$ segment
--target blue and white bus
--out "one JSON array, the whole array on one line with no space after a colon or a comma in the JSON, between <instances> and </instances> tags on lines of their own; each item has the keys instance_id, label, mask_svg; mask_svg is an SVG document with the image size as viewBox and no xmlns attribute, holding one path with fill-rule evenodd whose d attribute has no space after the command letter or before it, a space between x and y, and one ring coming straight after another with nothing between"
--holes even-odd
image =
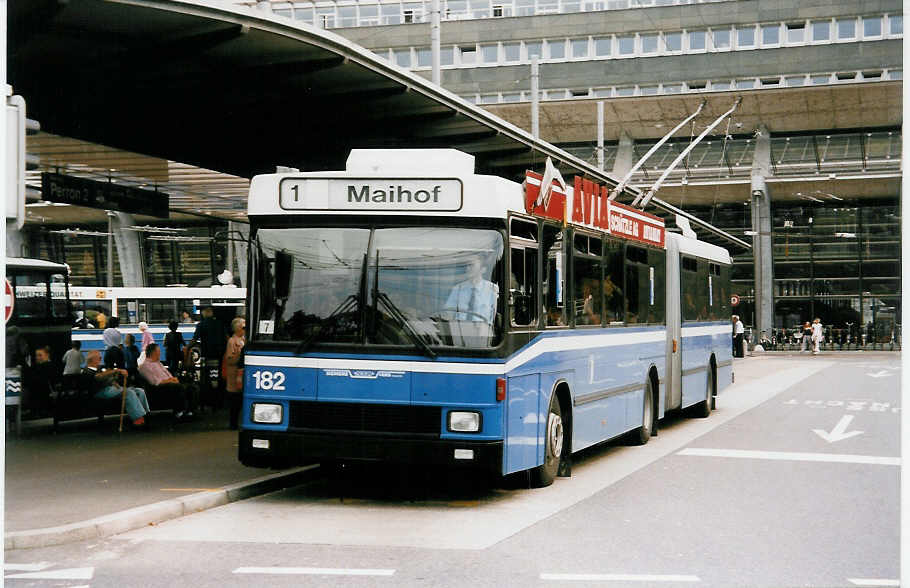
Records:
<instances>
[{"instance_id":1,"label":"blue and white bus","mask_svg":"<svg viewBox=\"0 0 910 588\"><path fill-rule=\"evenodd\" d=\"M107 321L111 317L119 317L119 329L124 335L133 334L138 343L141 339L138 322L146 322L155 342L161 345L168 330L168 323L173 320L178 321L178 329L187 343L192 339L202 308L211 305L219 319L227 326L234 317L244 315L246 289L232 286L193 287L179 286L156 287L115 287L69 286L73 318L79 317L86 322L75 322L72 329L72 340L81 342L83 354L92 350L104 351L102 320ZM162 360L166 360L165 351L162 345ZM188 316L183 319L184 311Z\"/></svg>"},{"instance_id":2,"label":"blue and white bus","mask_svg":"<svg viewBox=\"0 0 910 588\"><path fill-rule=\"evenodd\" d=\"M655 433L659 418L682 408L707 417L717 393L732 381L732 351L729 300L730 255L722 248L666 231L660 218L608 200L606 188L578 177L570 187L530 171L524 184L474 173L474 157L454 150L353 150L344 171L261 175L252 179L249 201L251 244L248 332L239 458L245 465L269 467L298 463L367 460L471 466L500 475L529 470L536 486L549 485L557 474L568 475L572 453L625 434L641 445Z\"/></svg>"}]
</instances>

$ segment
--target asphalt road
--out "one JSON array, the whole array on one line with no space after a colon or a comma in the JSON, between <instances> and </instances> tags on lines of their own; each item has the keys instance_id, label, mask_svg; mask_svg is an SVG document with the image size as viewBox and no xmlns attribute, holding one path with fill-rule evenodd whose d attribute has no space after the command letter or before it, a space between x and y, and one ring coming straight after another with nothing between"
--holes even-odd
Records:
<instances>
[{"instance_id":1,"label":"asphalt road","mask_svg":"<svg viewBox=\"0 0 910 588\"><path fill-rule=\"evenodd\" d=\"M707 419L671 418L644 448L611 443L579 455L571 478L558 480L551 488L528 490L518 481L492 489L473 479L447 472L357 468L288 490L224 506L104 540L42 549L7 552L7 586L519 586L894 586L899 576L899 487L900 357L895 354L833 354L817 356L767 357L736 360L737 383L718 399L718 409Z\"/></svg>"}]
</instances>

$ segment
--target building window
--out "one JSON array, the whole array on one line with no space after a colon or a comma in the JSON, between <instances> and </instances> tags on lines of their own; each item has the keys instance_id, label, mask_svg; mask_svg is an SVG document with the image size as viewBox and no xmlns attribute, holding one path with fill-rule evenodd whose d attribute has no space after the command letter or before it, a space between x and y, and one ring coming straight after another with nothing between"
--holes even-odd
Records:
<instances>
[{"instance_id":1,"label":"building window","mask_svg":"<svg viewBox=\"0 0 910 588\"><path fill-rule=\"evenodd\" d=\"M520 43L514 42L516 43L504 43L503 48L504 58L506 62L516 62L520 61Z\"/></svg>"},{"instance_id":2,"label":"building window","mask_svg":"<svg viewBox=\"0 0 910 588\"><path fill-rule=\"evenodd\" d=\"M631 86L627 87L620 87L616 88L616 96L633 96L634 94L635 88Z\"/></svg>"},{"instance_id":3,"label":"building window","mask_svg":"<svg viewBox=\"0 0 910 588\"><path fill-rule=\"evenodd\" d=\"M736 80L736 89L740 90L745 89L753 89L755 85L755 80L751 79L747 79L743 80Z\"/></svg>"},{"instance_id":4,"label":"building window","mask_svg":"<svg viewBox=\"0 0 910 588\"><path fill-rule=\"evenodd\" d=\"M805 41L805 23L793 23L786 25L786 33L787 35L786 42L792 44L799 44Z\"/></svg>"},{"instance_id":5,"label":"building window","mask_svg":"<svg viewBox=\"0 0 910 588\"><path fill-rule=\"evenodd\" d=\"M612 41L612 37L600 37L594 39L594 43L595 53L597 57L609 56L611 55Z\"/></svg>"},{"instance_id":6,"label":"building window","mask_svg":"<svg viewBox=\"0 0 910 588\"><path fill-rule=\"evenodd\" d=\"M703 51L706 47L706 32L702 30L696 31L689 31L688 36L689 50L694 51Z\"/></svg>"},{"instance_id":7,"label":"building window","mask_svg":"<svg viewBox=\"0 0 910 588\"><path fill-rule=\"evenodd\" d=\"M788 87L803 86L805 82L804 76L790 76L786 78L786 84Z\"/></svg>"},{"instance_id":8,"label":"building window","mask_svg":"<svg viewBox=\"0 0 910 588\"><path fill-rule=\"evenodd\" d=\"M830 81L830 75L826 74L821 75L811 75L810 80L812 85L819 85L828 84Z\"/></svg>"},{"instance_id":9,"label":"building window","mask_svg":"<svg viewBox=\"0 0 910 588\"><path fill-rule=\"evenodd\" d=\"M519 102L521 99L521 93L506 93L502 95L502 102Z\"/></svg>"},{"instance_id":10,"label":"building window","mask_svg":"<svg viewBox=\"0 0 910 588\"><path fill-rule=\"evenodd\" d=\"M388 25L401 24L401 10L399 4L390 4L388 5L382 5L380 9L382 17L381 20L383 24Z\"/></svg>"},{"instance_id":11,"label":"building window","mask_svg":"<svg viewBox=\"0 0 910 588\"><path fill-rule=\"evenodd\" d=\"M490 14L490 4L489 0L469 0L470 11L473 18L478 19L489 18Z\"/></svg>"},{"instance_id":12,"label":"building window","mask_svg":"<svg viewBox=\"0 0 910 588\"><path fill-rule=\"evenodd\" d=\"M475 47L463 47L460 51L460 60L462 64L474 64L476 61L476 57L477 53Z\"/></svg>"},{"instance_id":13,"label":"building window","mask_svg":"<svg viewBox=\"0 0 910 588\"><path fill-rule=\"evenodd\" d=\"M665 94L674 94L681 93L682 89L682 84L663 84L663 90Z\"/></svg>"},{"instance_id":14,"label":"building window","mask_svg":"<svg viewBox=\"0 0 910 588\"><path fill-rule=\"evenodd\" d=\"M711 89L714 91L727 91L731 89L731 85L730 82L724 81L718 81L716 82L711 82Z\"/></svg>"},{"instance_id":15,"label":"building window","mask_svg":"<svg viewBox=\"0 0 910 588\"><path fill-rule=\"evenodd\" d=\"M488 45L481 45L481 51L483 63L490 64L494 64L498 63L498 45L494 44Z\"/></svg>"},{"instance_id":16,"label":"building window","mask_svg":"<svg viewBox=\"0 0 910 588\"><path fill-rule=\"evenodd\" d=\"M417 57L417 67L432 67L432 49L424 47L416 49Z\"/></svg>"},{"instance_id":17,"label":"building window","mask_svg":"<svg viewBox=\"0 0 910 588\"><path fill-rule=\"evenodd\" d=\"M457 18L467 16L467 0L447 0L446 4L445 13L445 18Z\"/></svg>"},{"instance_id":18,"label":"building window","mask_svg":"<svg viewBox=\"0 0 910 588\"><path fill-rule=\"evenodd\" d=\"M532 42L525 42L525 48L528 61L535 55L539 58L542 58L542 42L538 41Z\"/></svg>"},{"instance_id":19,"label":"building window","mask_svg":"<svg viewBox=\"0 0 910 588\"><path fill-rule=\"evenodd\" d=\"M659 34L653 33L651 34L641 34L641 54L653 54L658 51Z\"/></svg>"},{"instance_id":20,"label":"building window","mask_svg":"<svg viewBox=\"0 0 910 588\"><path fill-rule=\"evenodd\" d=\"M379 5L361 5L359 8L359 26L373 26L379 24Z\"/></svg>"},{"instance_id":21,"label":"building window","mask_svg":"<svg viewBox=\"0 0 910 588\"><path fill-rule=\"evenodd\" d=\"M681 51L682 47L682 32L671 32L664 34L664 39L666 51L671 52L676 52Z\"/></svg>"},{"instance_id":22,"label":"building window","mask_svg":"<svg viewBox=\"0 0 910 588\"><path fill-rule=\"evenodd\" d=\"M717 30L712 30L711 32L713 48L719 50L729 49L731 45L731 33L729 29L719 29Z\"/></svg>"},{"instance_id":23,"label":"building window","mask_svg":"<svg viewBox=\"0 0 910 588\"><path fill-rule=\"evenodd\" d=\"M339 24L340 27L353 27L357 26L357 6L338 6Z\"/></svg>"},{"instance_id":24,"label":"building window","mask_svg":"<svg viewBox=\"0 0 910 588\"><path fill-rule=\"evenodd\" d=\"M635 39L634 35L627 35L618 37L618 50L620 55L632 55L635 50Z\"/></svg>"},{"instance_id":25,"label":"building window","mask_svg":"<svg viewBox=\"0 0 910 588\"><path fill-rule=\"evenodd\" d=\"M595 97L611 97L611 88L598 88L594 90L593 95Z\"/></svg>"},{"instance_id":26,"label":"building window","mask_svg":"<svg viewBox=\"0 0 910 588\"><path fill-rule=\"evenodd\" d=\"M902 35L902 15L890 15L889 19L890 35Z\"/></svg>"},{"instance_id":27,"label":"building window","mask_svg":"<svg viewBox=\"0 0 910 588\"><path fill-rule=\"evenodd\" d=\"M570 40L572 55L573 58L584 58L588 57L588 41L587 37L582 39L572 39Z\"/></svg>"},{"instance_id":28,"label":"building window","mask_svg":"<svg viewBox=\"0 0 910 588\"><path fill-rule=\"evenodd\" d=\"M821 41L830 41L830 21L817 21L812 23L812 41L818 42Z\"/></svg>"},{"instance_id":29,"label":"building window","mask_svg":"<svg viewBox=\"0 0 910 588\"><path fill-rule=\"evenodd\" d=\"M294 8L294 17L296 20L300 20L308 24L313 25L313 20L314 10L311 8Z\"/></svg>"},{"instance_id":30,"label":"building window","mask_svg":"<svg viewBox=\"0 0 910 588\"><path fill-rule=\"evenodd\" d=\"M774 78L762 78L760 81L762 87L773 87L779 85L780 79L776 77Z\"/></svg>"},{"instance_id":31,"label":"building window","mask_svg":"<svg viewBox=\"0 0 910 588\"><path fill-rule=\"evenodd\" d=\"M563 0L561 13L576 13L581 11L581 5L579 0Z\"/></svg>"},{"instance_id":32,"label":"building window","mask_svg":"<svg viewBox=\"0 0 910 588\"><path fill-rule=\"evenodd\" d=\"M780 26L776 24L771 25L761 25L761 41L763 46L778 45L780 42Z\"/></svg>"},{"instance_id":33,"label":"building window","mask_svg":"<svg viewBox=\"0 0 910 588\"><path fill-rule=\"evenodd\" d=\"M565 40L559 39L560 40L547 41L547 45L550 59L565 59Z\"/></svg>"},{"instance_id":34,"label":"building window","mask_svg":"<svg viewBox=\"0 0 910 588\"><path fill-rule=\"evenodd\" d=\"M398 49L394 50L395 63L401 67L407 68L411 67L411 53L409 48L407 49Z\"/></svg>"},{"instance_id":35,"label":"building window","mask_svg":"<svg viewBox=\"0 0 910 588\"><path fill-rule=\"evenodd\" d=\"M652 86L640 86L640 95L657 95L659 88L656 84Z\"/></svg>"},{"instance_id":36,"label":"building window","mask_svg":"<svg viewBox=\"0 0 910 588\"><path fill-rule=\"evenodd\" d=\"M863 17L863 34L864 38L876 38L882 35L882 16L874 16L872 17Z\"/></svg>"},{"instance_id":37,"label":"building window","mask_svg":"<svg viewBox=\"0 0 910 588\"><path fill-rule=\"evenodd\" d=\"M748 26L746 27L741 27L737 28L737 46L741 48L754 47L755 45L755 26Z\"/></svg>"},{"instance_id":38,"label":"building window","mask_svg":"<svg viewBox=\"0 0 910 588\"><path fill-rule=\"evenodd\" d=\"M850 40L856 38L856 20L852 18L850 19L841 19L837 20L837 31L839 40Z\"/></svg>"},{"instance_id":39,"label":"building window","mask_svg":"<svg viewBox=\"0 0 910 588\"><path fill-rule=\"evenodd\" d=\"M502 5L493 5L492 10L492 15L494 18L499 17L503 17L504 15L504 10Z\"/></svg>"},{"instance_id":40,"label":"building window","mask_svg":"<svg viewBox=\"0 0 910 588\"><path fill-rule=\"evenodd\" d=\"M448 47L440 47L440 66L450 66L454 64L454 48L450 46Z\"/></svg>"}]
</instances>

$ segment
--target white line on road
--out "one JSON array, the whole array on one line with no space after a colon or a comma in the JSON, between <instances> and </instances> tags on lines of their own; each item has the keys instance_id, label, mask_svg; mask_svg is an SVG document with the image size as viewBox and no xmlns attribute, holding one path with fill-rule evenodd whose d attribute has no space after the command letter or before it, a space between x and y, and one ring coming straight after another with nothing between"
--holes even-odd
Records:
<instances>
[{"instance_id":1,"label":"white line on road","mask_svg":"<svg viewBox=\"0 0 910 588\"><path fill-rule=\"evenodd\" d=\"M693 448L685 448L676 455L692 456L758 459L792 461L850 463L899 466L901 462L900 458L862 455L814 453L763 451L740 450L728 449Z\"/></svg>"},{"instance_id":2,"label":"white line on road","mask_svg":"<svg viewBox=\"0 0 910 588\"><path fill-rule=\"evenodd\" d=\"M233 570L233 574L259 574L282 575L321 575L344 576L390 576L394 574L396 570L392 569L365 569L343 568L323 568L301 567L241 567Z\"/></svg>"},{"instance_id":3,"label":"white line on road","mask_svg":"<svg viewBox=\"0 0 910 588\"><path fill-rule=\"evenodd\" d=\"M894 579L876 579L848 578L848 581L855 585L868 587L891 586L899 586L901 581Z\"/></svg>"},{"instance_id":4,"label":"white line on road","mask_svg":"<svg viewBox=\"0 0 910 588\"><path fill-rule=\"evenodd\" d=\"M666 575L644 574L596 574L558 573L540 573L540 579L545 580L568 581L605 581L628 582L700 582L700 577L692 575Z\"/></svg>"},{"instance_id":5,"label":"white line on road","mask_svg":"<svg viewBox=\"0 0 910 588\"><path fill-rule=\"evenodd\" d=\"M84 568L75 568L41 571L8 575L4 576L4 579L37 579L60 580L89 580L93 578L94 567L86 567Z\"/></svg>"},{"instance_id":6,"label":"white line on road","mask_svg":"<svg viewBox=\"0 0 910 588\"><path fill-rule=\"evenodd\" d=\"M54 563L46 562L42 562L30 564L24 563L10 563L6 562L3 566L4 571L40 571L52 566Z\"/></svg>"}]
</instances>

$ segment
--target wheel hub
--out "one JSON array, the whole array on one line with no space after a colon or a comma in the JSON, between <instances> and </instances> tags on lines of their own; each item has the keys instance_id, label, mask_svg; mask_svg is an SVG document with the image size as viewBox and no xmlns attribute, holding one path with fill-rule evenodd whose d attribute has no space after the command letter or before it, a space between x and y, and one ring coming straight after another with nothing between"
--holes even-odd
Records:
<instances>
[{"instance_id":1,"label":"wheel hub","mask_svg":"<svg viewBox=\"0 0 910 588\"><path fill-rule=\"evenodd\" d=\"M550 413L548 421L548 439L552 455L558 458L561 454L563 442L563 428L561 416Z\"/></svg>"}]
</instances>

